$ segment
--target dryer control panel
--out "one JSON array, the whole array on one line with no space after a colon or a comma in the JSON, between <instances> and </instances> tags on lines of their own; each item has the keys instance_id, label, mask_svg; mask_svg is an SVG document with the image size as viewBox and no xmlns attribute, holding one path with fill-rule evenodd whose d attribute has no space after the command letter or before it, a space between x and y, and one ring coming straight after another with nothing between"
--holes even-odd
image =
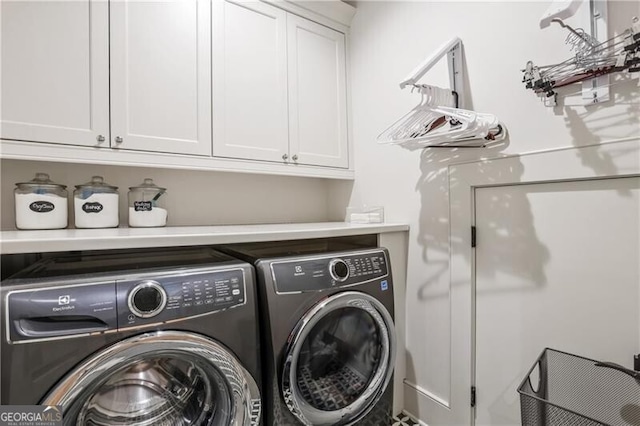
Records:
<instances>
[{"instance_id":1,"label":"dryer control panel","mask_svg":"<svg viewBox=\"0 0 640 426\"><path fill-rule=\"evenodd\" d=\"M375 251L347 252L330 255L320 255L316 257L308 257L271 262L270 266L275 283L277 293L295 293L311 291L319 291L332 288L352 286L376 280L381 280L389 275L388 257L385 250L373 250Z\"/></svg>"}]
</instances>

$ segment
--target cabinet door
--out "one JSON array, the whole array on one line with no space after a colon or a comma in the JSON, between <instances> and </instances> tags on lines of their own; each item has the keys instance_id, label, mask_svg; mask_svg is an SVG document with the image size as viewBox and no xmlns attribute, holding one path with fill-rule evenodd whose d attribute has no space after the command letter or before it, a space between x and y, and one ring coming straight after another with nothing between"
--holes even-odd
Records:
<instances>
[{"instance_id":1,"label":"cabinet door","mask_svg":"<svg viewBox=\"0 0 640 426\"><path fill-rule=\"evenodd\" d=\"M7 139L91 146L101 146L100 135L104 136L103 145L108 145L109 128L108 69L108 4L102 1L80 0L76 1L0 1L1 29L1 109L0 138Z\"/></svg>"},{"instance_id":2,"label":"cabinet door","mask_svg":"<svg viewBox=\"0 0 640 426\"><path fill-rule=\"evenodd\" d=\"M211 35L210 0L189 0L145 1L136 0L111 2L111 110L112 148L188 154L211 155L210 43Z\"/></svg>"},{"instance_id":3,"label":"cabinet door","mask_svg":"<svg viewBox=\"0 0 640 426\"><path fill-rule=\"evenodd\" d=\"M288 64L289 86L290 150L291 158L301 164L305 164L348 168L348 150L346 94L345 38L343 34L289 13L288 18Z\"/></svg>"},{"instance_id":4,"label":"cabinet door","mask_svg":"<svg viewBox=\"0 0 640 426\"><path fill-rule=\"evenodd\" d=\"M213 136L213 155L218 156L283 162L283 155L288 155L287 67L286 50L286 12L260 2L245 2L215 1L213 15L214 28L213 39Z\"/></svg>"}]
</instances>

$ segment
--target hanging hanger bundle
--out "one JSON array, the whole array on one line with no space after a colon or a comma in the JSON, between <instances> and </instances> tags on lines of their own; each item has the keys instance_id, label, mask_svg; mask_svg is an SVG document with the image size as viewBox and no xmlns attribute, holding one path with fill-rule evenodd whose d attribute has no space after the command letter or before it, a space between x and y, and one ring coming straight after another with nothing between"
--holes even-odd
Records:
<instances>
[{"instance_id":1,"label":"hanging hanger bundle","mask_svg":"<svg viewBox=\"0 0 640 426\"><path fill-rule=\"evenodd\" d=\"M495 116L491 114L484 114L462 109L456 107L456 93L450 90L426 85L417 85L413 87L421 93L421 101L418 105L388 128L378 137L378 141L384 143L398 144L411 148L446 146L450 147L455 146L483 145L488 141L499 139L504 136L504 130Z\"/></svg>"},{"instance_id":2,"label":"hanging hanger bundle","mask_svg":"<svg viewBox=\"0 0 640 426\"><path fill-rule=\"evenodd\" d=\"M479 113L459 108L464 94L462 60L462 44L460 38L454 38L442 46L414 70L400 85L401 89L409 86L421 95L420 103L379 135L377 139L380 143L398 144L410 148L439 147L482 147L489 141L504 139L506 132L495 115ZM445 89L429 85L417 84L418 80L440 60L444 55L448 56L450 82L452 89Z\"/></svg>"},{"instance_id":3,"label":"hanging hanger bundle","mask_svg":"<svg viewBox=\"0 0 640 426\"><path fill-rule=\"evenodd\" d=\"M632 26L621 34L603 42L599 42L594 38L581 29L574 29L557 17L550 21L557 23L569 31L566 42L575 54L572 58L557 64L542 66L537 66L531 61L527 62L523 77L526 88L548 98L556 95L555 89L616 72L627 72L631 73L640 71L640 21L634 17Z\"/></svg>"}]
</instances>

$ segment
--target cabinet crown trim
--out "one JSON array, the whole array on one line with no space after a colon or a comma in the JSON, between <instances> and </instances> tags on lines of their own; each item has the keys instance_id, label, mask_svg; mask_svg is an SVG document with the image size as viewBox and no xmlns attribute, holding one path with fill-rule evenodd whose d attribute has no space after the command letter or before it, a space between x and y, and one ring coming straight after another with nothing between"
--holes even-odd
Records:
<instances>
[{"instance_id":1,"label":"cabinet crown trim","mask_svg":"<svg viewBox=\"0 0 640 426\"><path fill-rule=\"evenodd\" d=\"M297 15L327 26L342 32L346 33L356 12L356 8L340 0L308 1L280 0L262 0L263 2L268 3Z\"/></svg>"}]
</instances>

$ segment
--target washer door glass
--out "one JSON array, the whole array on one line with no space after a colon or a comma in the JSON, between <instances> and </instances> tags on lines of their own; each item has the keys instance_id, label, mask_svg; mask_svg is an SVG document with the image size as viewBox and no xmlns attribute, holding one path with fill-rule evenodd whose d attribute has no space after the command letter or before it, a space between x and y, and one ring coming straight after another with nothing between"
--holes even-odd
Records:
<instances>
[{"instance_id":1,"label":"washer door glass","mask_svg":"<svg viewBox=\"0 0 640 426\"><path fill-rule=\"evenodd\" d=\"M288 349L283 376L283 391L290 410L305 424L333 425L347 424L362 416L372 408L382 394L392 374L395 349L395 334L390 314L379 301L365 294L353 292L336 294L315 307L301 320Z\"/></svg>"},{"instance_id":2,"label":"washer door glass","mask_svg":"<svg viewBox=\"0 0 640 426\"><path fill-rule=\"evenodd\" d=\"M43 404L64 406L64 425L103 426L112 425L165 426L205 426L251 425L258 424L260 416L260 401L257 386L254 380L229 351L212 340L194 334L179 332L156 332L134 337L118 343L88 360L67 376L44 400Z\"/></svg>"},{"instance_id":3,"label":"washer door glass","mask_svg":"<svg viewBox=\"0 0 640 426\"><path fill-rule=\"evenodd\" d=\"M96 383L84 392L86 396L77 399L78 408L77 424L90 426L127 425L226 425L230 423L232 404L231 391L224 376L215 368L203 364L200 359L181 353L157 353L130 360L120 369L113 372L105 382Z\"/></svg>"}]
</instances>

